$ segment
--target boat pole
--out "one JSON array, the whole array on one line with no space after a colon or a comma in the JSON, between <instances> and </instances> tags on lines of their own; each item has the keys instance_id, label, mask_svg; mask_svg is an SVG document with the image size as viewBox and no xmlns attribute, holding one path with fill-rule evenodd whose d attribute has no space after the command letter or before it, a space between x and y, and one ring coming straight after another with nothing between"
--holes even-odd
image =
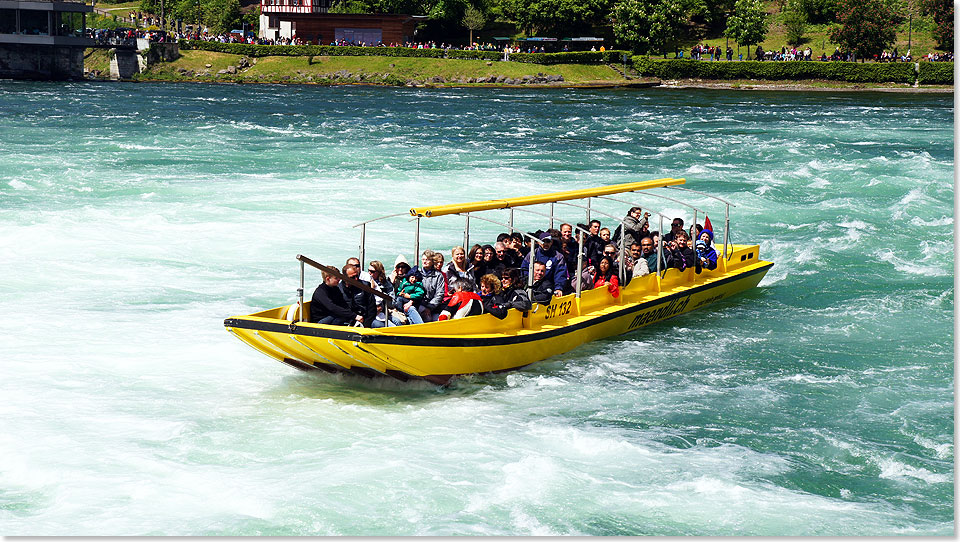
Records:
<instances>
[{"instance_id":1,"label":"boat pole","mask_svg":"<svg viewBox=\"0 0 960 542\"><path fill-rule=\"evenodd\" d=\"M724 239L723 256L726 260L727 252L727 245L728 239L727 235L729 228L729 204L727 204L725 210L725 216Z\"/></svg>"},{"instance_id":2,"label":"boat pole","mask_svg":"<svg viewBox=\"0 0 960 542\"><path fill-rule=\"evenodd\" d=\"M555 203L550 203L550 227L552 230L555 226L554 215L554 209Z\"/></svg>"},{"instance_id":3,"label":"boat pole","mask_svg":"<svg viewBox=\"0 0 960 542\"><path fill-rule=\"evenodd\" d=\"M657 264L658 282L661 277L660 272L661 274L662 249L663 235L663 217L664 216L660 215L659 220L659 231L657 247L657 251L658 257Z\"/></svg>"},{"instance_id":4,"label":"boat pole","mask_svg":"<svg viewBox=\"0 0 960 542\"><path fill-rule=\"evenodd\" d=\"M535 243L532 237L530 240L530 251L529 253L530 259L528 277L528 296L532 303L533 300L532 289L534 280L533 276L534 272L535 252Z\"/></svg>"},{"instance_id":5,"label":"boat pole","mask_svg":"<svg viewBox=\"0 0 960 542\"><path fill-rule=\"evenodd\" d=\"M366 222L361 227L359 254L360 265L361 267L365 266L365 238Z\"/></svg>"},{"instance_id":6,"label":"boat pole","mask_svg":"<svg viewBox=\"0 0 960 542\"><path fill-rule=\"evenodd\" d=\"M417 217L416 220L415 245L414 262L419 262L420 258L419 254L420 240L420 217Z\"/></svg>"},{"instance_id":7,"label":"boat pole","mask_svg":"<svg viewBox=\"0 0 960 542\"><path fill-rule=\"evenodd\" d=\"M464 248L465 252L469 250L470 245L469 244L469 236L470 220L470 216L468 212L465 216L464 244Z\"/></svg>"},{"instance_id":8,"label":"boat pole","mask_svg":"<svg viewBox=\"0 0 960 542\"><path fill-rule=\"evenodd\" d=\"M586 208L586 222L588 226L589 226L591 219L591 199L587 197Z\"/></svg>"},{"instance_id":9,"label":"boat pole","mask_svg":"<svg viewBox=\"0 0 960 542\"><path fill-rule=\"evenodd\" d=\"M305 270L304 261L300 259L300 285L298 289L298 299L300 312L298 321L307 321L304 317L304 303L303 298L304 292Z\"/></svg>"},{"instance_id":10,"label":"boat pole","mask_svg":"<svg viewBox=\"0 0 960 542\"><path fill-rule=\"evenodd\" d=\"M512 208L510 209L509 220L509 230L511 234L514 232L514 209Z\"/></svg>"},{"instance_id":11,"label":"boat pole","mask_svg":"<svg viewBox=\"0 0 960 542\"><path fill-rule=\"evenodd\" d=\"M578 244L577 267L577 274L575 278L577 286L576 289L576 298L580 300L582 288L582 282L584 251L584 246L586 239L585 232L580 229L580 238L581 240Z\"/></svg>"}]
</instances>

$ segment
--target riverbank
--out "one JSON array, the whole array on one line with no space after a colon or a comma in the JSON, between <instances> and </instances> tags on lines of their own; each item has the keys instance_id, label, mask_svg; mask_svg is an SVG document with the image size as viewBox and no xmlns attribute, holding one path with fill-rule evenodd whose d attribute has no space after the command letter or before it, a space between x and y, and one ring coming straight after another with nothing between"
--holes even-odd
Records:
<instances>
[{"instance_id":1,"label":"riverbank","mask_svg":"<svg viewBox=\"0 0 960 542\"><path fill-rule=\"evenodd\" d=\"M460 86L497 87L558 88L665 87L746 90L825 91L856 91L861 90L916 93L920 92L953 93L953 87L948 85L915 87L905 83L854 83L824 80L788 80L770 81L746 79L729 80L691 79L666 79L637 76L631 72L623 73L622 65L604 64L561 64L549 65L483 60L398 57L352 56L278 56L254 57L210 51L184 50L176 61L155 64L135 77L135 81L339 85L355 84L422 87L455 87ZM85 60L85 68L94 79L105 79L109 73L109 53L104 50L89 50Z\"/></svg>"}]
</instances>

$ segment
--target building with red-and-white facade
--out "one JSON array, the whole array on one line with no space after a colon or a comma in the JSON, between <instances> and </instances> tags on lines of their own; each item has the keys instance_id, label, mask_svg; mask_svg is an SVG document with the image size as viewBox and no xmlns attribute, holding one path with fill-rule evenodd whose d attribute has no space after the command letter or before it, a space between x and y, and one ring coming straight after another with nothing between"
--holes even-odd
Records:
<instances>
[{"instance_id":1,"label":"building with red-and-white facade","mask_svg":"<svg viewBox=\"0 0 960 542\"><path fill-rule=\"evenodd\" d=\"M396 14L332 14L328 12L334 0L261 0L260 31L260 38L276 40L283 38L291 39L297 37L307 43L326 44L341 40L356 44L363 43L370 46L380 43L388 45L414 41L414 36L417 22L421 21L424 17Z\"/></svg>"}]
</instances>

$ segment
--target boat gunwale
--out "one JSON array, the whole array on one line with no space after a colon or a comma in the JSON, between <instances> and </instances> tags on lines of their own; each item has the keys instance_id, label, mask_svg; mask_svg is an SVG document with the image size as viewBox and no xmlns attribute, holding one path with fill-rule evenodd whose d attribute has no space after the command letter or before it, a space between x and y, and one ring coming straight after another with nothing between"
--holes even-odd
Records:
<instances>
[{"instance_id":1,"label":"boat gunwale","mask_svg":"<svg viewBox=\"0 0 960 542\"><path fill-rule=\"evenodd\" d=\"M532 330L528 333L516 333L490 337L471 337L442 335L383 334L373 331L363 333L338 329L333 325L286 322L277 319L233 317L224 320L225 327L271 332L285 333L361 343L412 346L477 347L516 344L546 339L577 331L615 319L676 299L688 296L768 271L775 263L761 260L756 263L756 267L708 282L664 295L660 295L649 301L632 303L622 309L586 318L584 321L549 329Z\"/></svg>"}]
</instances>

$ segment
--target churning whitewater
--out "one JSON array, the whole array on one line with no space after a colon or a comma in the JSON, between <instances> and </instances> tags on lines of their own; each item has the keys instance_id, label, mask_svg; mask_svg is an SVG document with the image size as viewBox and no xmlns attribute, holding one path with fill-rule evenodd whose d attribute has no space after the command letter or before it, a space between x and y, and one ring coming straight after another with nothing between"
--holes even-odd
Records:
<instances>
[{"instance_id":1,"label":"churning whitewater","mask_svg":"<svg viewBox=\"0 0 960 542\"><path fill-rule=\"evenodd\" d=\"M943 535L954 531L953 95L829 92L507 90L142 84L49 84L0 81L0 395L0 533L18 535ZM687 185L732 201L731 241L759 243L761 257L776 264L757 289L625 335L592 343L515 372L462 378L450 387L299 373L248 348L223 330L223 318L294 302L299 279L298 253L338 266L358 249L357 222L414 207L556 191L665 177L686 177ZM413 258L413 229L390 224L367 232L368 259ZM446 251L463 240L451 223L424 222L420 246ZM692 201L721 223L723 209L695 196ZM500 227L474 224L476 238L494 239ZM664 202L661 212L690 219L681 206ZM626 210L611 201L603 210L621 217ZM518 226L533 230L544 226L531 217ZM321 278L308 272L309 293Z\"/></svg>"}]
</instances>

